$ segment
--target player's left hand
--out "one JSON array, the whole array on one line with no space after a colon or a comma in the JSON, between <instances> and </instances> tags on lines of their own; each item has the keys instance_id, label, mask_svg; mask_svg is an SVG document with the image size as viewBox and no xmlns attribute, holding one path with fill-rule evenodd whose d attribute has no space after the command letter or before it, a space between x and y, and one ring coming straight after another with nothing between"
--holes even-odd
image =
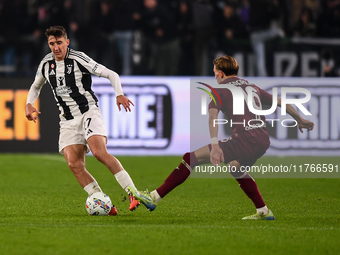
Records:
<instances>
[{"instance_id":1,"label":"player's left hand","mask_svg":"<svg viewBox=\"0 0 340 255\"><path fill-rule=\"evenodd\" d=\"M303 133L303 128L307 129L307 131L309 131L313 130L314 126L314 123L308 120L302 119L302 120L298 125L298 127L301 133Z\"/></svg>"},{"instance_id":2,"label":"player's left hand","mask_svg":"<svg viewBox=\"0 0 340 255\"><path fill-rule=\"evenodd\" d=\"M220 166L220 163L223 162L224 162L224 157L222 149L220 148L218 144L213 144L212 147L210 154L210 160L212 164L216 166Z\"/></svg>"},{"instance_id":3,"label":"player's left hand","mask_svg":"<svg viewBox=\"0 0 340 255\"><path fill-rule=\"evenodd\" d=\"M125 95L121 95L116 98L116 101L119 111L121 111L121 109L120 105L122 105L127 113L127 111L131 112L130 105L130 104L134 106L133 102L128 99Z\"/></svg>"}]
</instances>

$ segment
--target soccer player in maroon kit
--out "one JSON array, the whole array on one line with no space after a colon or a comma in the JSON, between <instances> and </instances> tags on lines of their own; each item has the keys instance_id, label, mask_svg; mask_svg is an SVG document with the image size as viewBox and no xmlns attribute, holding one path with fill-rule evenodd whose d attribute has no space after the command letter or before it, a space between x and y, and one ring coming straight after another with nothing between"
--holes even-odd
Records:
<instances>
[{"instance_id":1,"label":"soccer player in maroon kit","mask_svg":"<svg viewBox=\"0 0 340 255\"><path fill-rule=\"evenodd\" d=\"M230 169L236 170L230 172L244 192L252 201L256 208L256 214L242 218L245 220L274 220L275 218L270 209L268 209L259 191L255 180L241 167L250 167L263 155L264 155L270 144L269 136L265 124L265 116L257 116L249 110L245 102L244 115L233 115L233 97L231 91L226 88L215 88L222 101L216 100L216 105L212 100L209 105L209 129L212 143L189 153L185 153L180 164L168 177L160 187L149 193L146 191L138 191L133 187L129 187L130 191L136 199L143 203L150 211L154 210L158 202L168 193L187 179L194 167L198 165L211 163L216 166L223 162L230 165ZM219 84L236 86L243 89L246 93L246 88L250 86L253 94L253 102L255 108L262 109L262 105L272 105L272 95L247 81L237 77L239 67L237 62L232 56L224 56L214 60L214 71L216 80ZM215 125L214 120L218 119L218 114L221 110L233 124L233 135L227 139L218 141L217 137L218 131L218 125ZM302 118L292 105L286 104L286 111L295 119L298 124L298 128L302 133L304 128L309 131L314 128L314 123ZM281 100L279 97L276 104L281 107ZM246 125L250 119L251 126Z\"/></svg>"}]
</instances>

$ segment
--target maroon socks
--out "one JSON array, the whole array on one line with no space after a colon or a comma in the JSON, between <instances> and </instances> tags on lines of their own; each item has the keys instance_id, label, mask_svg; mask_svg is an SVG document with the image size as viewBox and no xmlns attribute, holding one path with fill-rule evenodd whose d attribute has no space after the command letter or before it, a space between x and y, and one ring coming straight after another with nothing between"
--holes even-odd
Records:
<instances>
[{"instance_id":1,"label":"maroon socks","mask_svg":"<svg viewBox=\"0 0 340 255\"><path fill-rule=\"evenodd\" d=\"M252 201L257 209L265 206L265 202L264 202L262 197L258 189L257 185L255 181L250 175L246 174L245 176L239 179L235 179L238 181L239 185L245 193Z\"/></svg>"},{"instance_id":2,"label":"maroon socks","mask_svg":"<svg viewBox=\"0 0 340 255\"><path fill-rule=\"evenodd\" d=\"M198 163L197 159L194 152L189 153L185 153L181 162L177 168L173 170L173 171L164 182L157 190L157 192L162 198L176 187L184 182L189 176L192 170Z\"/></svg>"},{"instance_id":3,"label":"maroon socks","mask_svg":"<svg viewBox=\"0 0 340 255\"><path fill-rule=\"evenodd\" d=\"M173 171L159 188L156 189L157 192L161 198L162 198L170 192L176 187L184 182L189 176L193 168L198 165L198 161L194 153L194 152L184 154L183 158L181 162L177 168L173 170ZM265 206L265 204L255 181L250 175L239 172L232 174L238 182L240 186L247 196L251 199L257 209Z\"/></svg>"}]
</instances>

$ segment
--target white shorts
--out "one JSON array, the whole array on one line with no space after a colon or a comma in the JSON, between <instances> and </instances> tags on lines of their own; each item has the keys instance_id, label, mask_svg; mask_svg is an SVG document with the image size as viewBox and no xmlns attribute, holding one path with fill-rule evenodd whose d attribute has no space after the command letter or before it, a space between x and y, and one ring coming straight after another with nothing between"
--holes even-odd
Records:
<instances>
[{"instance_id":1,"label":"white shorts","mask_svg":"<svg viewBox=\"0 0 340 255\"><path fill-rule=\"evenodd\" d=\"M60 123L59 148L59 153L63 154L63 149L69 145L80 144L86 146L87 150L86 152L89 152L89 147L87 143L87 139L93 135L99 135L107 137L107 135L100 109L96 106L91 106L87 112L80 116L70 120L61 120Z\"/></svg>"}]
</instances>

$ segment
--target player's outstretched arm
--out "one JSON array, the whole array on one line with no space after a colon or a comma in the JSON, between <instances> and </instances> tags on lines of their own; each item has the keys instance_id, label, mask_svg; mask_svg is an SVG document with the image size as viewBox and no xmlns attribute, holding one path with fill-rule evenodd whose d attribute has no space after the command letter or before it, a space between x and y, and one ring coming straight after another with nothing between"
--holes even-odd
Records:
<instances>
[{"instance_id":1,"label":"player's outstretched arm","mask_svg":"<svg viewBox=\"0 0 340 255\"><path fill-rule=\"evenodd\" d=\"M29 92L28 92L26 104L25 111L26 118L30 121L34 121L36 123L37 118L38 120L38 115L42 113L39 111L33 106L35 101L37 100L40 94L40 92L46 80L43 76L41 72L41 68L40 68L42 64L40 64L34 81L30 88Z\"/></svg>"},{"instance_id":2,"label":"player's outstretched arm","mask_svg":"<svg viewBox=\"0 0 340 255\"><path fill-rule=\"evenodd\" d=\"M119 111L121 111L121 105L122 105L127 113L127 111L131 112L130 104L134 106L133 102L126 97L123 93L123 92L119 76L117 73L105 67L103 67L103 69L101 73L100 72L100 76L104 77L110 80L111 84L113 87L115 91L116 97L116 103L118 107Z\"/></svg>"},{"instance_id":3,"label":"player's outstretched arm","mask_svg":"<svg viewBox=\"0 0 340 255\"><path fill-rule=\"evenodd\" d=\"M124 95L119 95L121 96L117 96L116 101L119 111L121 111L121 109L120 105L122 105L124 108L127 113L127 111L131 112L130 105L133 105L134 106L133 102L130 100Z\"/></svg>"},{"instance_id":4,"label":"player's outstretched arm","mask_svg":"<svg viewBox=\"0 0 340 255\"><path fill-rule=\"evenodd\" d=\"M26 105L25 111L26 113L26 118L30 121L34 121L36 124L36 122L38 118L38 114L41 114L41 112L39 111L29 103L27 104ZM34 114L35 113L37 114Z\"/></svg>"},{"instance_id":5,"label":"player's outstretched arm","mask_svg":"<svg viewBox=\"0 0 340 255\"><path fill-rule=\"evenodd\" d=\"M292 105L288 104L286 106L286 112L292 116L297 122L298 123L298 127L301 133L303 133L303 129L307 129L307 131L309 131L313 130L314 126L314 123L301 117L301 116ZM278 102L277 105L281 107L281 98L278 98Z\"/></svg>"}]
</instances>

